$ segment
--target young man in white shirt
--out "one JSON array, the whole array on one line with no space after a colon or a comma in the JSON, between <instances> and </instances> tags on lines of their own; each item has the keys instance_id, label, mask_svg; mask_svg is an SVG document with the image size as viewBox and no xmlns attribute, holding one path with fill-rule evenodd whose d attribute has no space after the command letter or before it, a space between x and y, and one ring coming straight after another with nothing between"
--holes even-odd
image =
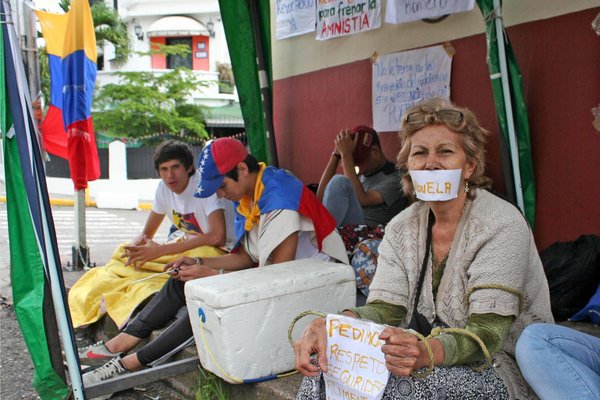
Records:
<instances>
[{"instance_id":1,"label":"young man in white shirt","mask_svg":"<svg viewBox=\"0 0 600 400\"><path fill-rule=\"evenodd\" d=\"M203 199L194 196L198 184L199 174L193 166L194 157L190 147L182 142L169 140L159 145L155 152L154 163L161 180L157 188L151 211L143 230L133 244L125 247L126 264L139 269L145 264L166 255L177 255L201 246L208 246L231 249L235 239L233 226L234 212L230 201L213 196ZM99 360L108 360L122 351L113 349L133 348L143 337L147 337L151 332L174 318L178 311L171 312L161 305L169 295L168 280L161 290L139 314L136 318L129 323L121 333L106 343L98 343L80 350L79 357L87 363ZM189 325L186 315L181 315L169 330L175 332L168 343L163 343L165 338L150 346L155 349L154 354L164 355L191 337L185 324ZM73 313L86 306L89 299L85 284L80 285L76 283L70 291L70 306ZM171 240L161 245L152 239L166 215L176 229L170 234ZM115 274L103 273L102 267L87 272L94 276L84 280L89 285L102 285L103 277L113 279L105 284L123 287L121 280L116 285Z\"/></svg>"},{"instance_id":2,"label":"young man in white shirt","mask_svg":"<svg viewBox=\"0 0 600 400\"><path fill-rule=\"evenodd\" d=\"M142 233L126 248L127 264L139 268L145 263L165 255L178 254L200 246L231 247L234 241L233 222L234 217L231 202L212 196L202 200L194 197L199 178L193 165L193 155L189 146L183 143L171 140L159 144L154 157L154 166L161 179L156 191L151 210ZM164 244L158 244L152 239L166 216L170 219L177 231L171 233L170 237L179 236L182 240L171 240Z\"/></svg>"}]
</instances>

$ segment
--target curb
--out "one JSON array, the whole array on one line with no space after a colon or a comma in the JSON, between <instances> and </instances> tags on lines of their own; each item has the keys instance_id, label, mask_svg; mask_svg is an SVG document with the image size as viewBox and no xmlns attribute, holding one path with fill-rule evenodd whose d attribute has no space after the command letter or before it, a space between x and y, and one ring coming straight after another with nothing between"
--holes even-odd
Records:
<instances>
[{"instance_id":1,"label":"curb","mask_svg":"<svg viewBox=\"0 0 600 400\"><path fill-rule=\"evenodd\" d=\"M74 200L68 199L54 199L50 198L50 204L56 206L74 206ZM152 204L144 202L138 204L138 210L152 210ZM85 205L88 207L97 207L96 201L87 200ZM0 203L6 203L7 201L6 196L0 196Z\"/></svg>"}]
</instances>

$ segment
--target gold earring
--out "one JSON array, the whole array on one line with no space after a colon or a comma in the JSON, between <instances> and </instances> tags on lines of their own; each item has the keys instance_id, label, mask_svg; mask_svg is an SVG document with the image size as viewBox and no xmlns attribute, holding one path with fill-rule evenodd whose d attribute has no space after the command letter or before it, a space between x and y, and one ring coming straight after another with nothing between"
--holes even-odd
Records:
<instances>
[{"instance_id":1,"label":"gold earring","mask_svg":"<svg viewBox=\"0 0 600 400\"><path fill-rule=\"evenodd\" d=\"M465 185L464 190L465 193L468 193L470 189L469 188L469 181L465 181Z\"/></svg>"}]
</instances>

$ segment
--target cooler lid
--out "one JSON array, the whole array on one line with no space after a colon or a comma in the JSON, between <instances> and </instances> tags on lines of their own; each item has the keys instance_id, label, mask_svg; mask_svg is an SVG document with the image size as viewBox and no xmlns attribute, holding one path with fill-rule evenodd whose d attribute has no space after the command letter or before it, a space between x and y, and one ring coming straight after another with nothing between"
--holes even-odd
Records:
<instances>
[{"instance_id":1,"label":"cooler lid","mask_svg":"<svg viewBox=\"0 0 600 400\"><path fill-rule=\"evenodd\" d=\"M188 300L196 300L217 309L234 306L306 291L317 288L338 285L355 280L353 269L349 265L312 259L303 259L256 268L248 269L231 273L193 280L186 283L185 288L185 295Z\"/></svg>"}]
</instances>

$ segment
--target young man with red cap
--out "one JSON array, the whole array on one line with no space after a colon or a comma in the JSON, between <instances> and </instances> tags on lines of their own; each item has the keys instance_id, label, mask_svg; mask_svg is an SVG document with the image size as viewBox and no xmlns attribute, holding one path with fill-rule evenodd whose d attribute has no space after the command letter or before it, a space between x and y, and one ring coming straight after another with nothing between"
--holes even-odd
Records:
<instances>
[{"instance_id":1,"label":"young man with red cap","mask_svg":"<svg viewBox=\"0 0 600 400\"><path fill-rule=\"evenodd\" d=\"M187 280L218 273L219 269L230 271L305 258L333 259L347 263L348 261L341 238L335 229L335 221L310 190L288 172L260 163L248 152L242 143L230 138L220 138L206 146L199 159L200 178L196 195L202 198L210 196L215 193L220 197L233 201L238 215L235 222L235 229L238 240L237 250L228 255L201 260L203 265L193 265L187 269L193 260L189 258L176 265L181 268L179 272L180 279Z\"/></svg>"},{"instance_id":2,"label":"young man with red cap","mask_svg":"<svg viewBox=\"0 0 600 400\"><path fill-rule=\"evenodd\" d=\"M401 189L401 173L396 169L394 164L386 159L381 148L377 132L368 126L358 126L351 131L343 128L336 137L334 149L320 180L317 192L317 196L336 219L337 226L352 225L366 225L370 226L385 225L396 215L409 204ZM344 175L335 175L341 161Z\"/></svg>"},{"instance_id":3,"label":"young man with red cap","mask_svg":"<svg viewBox=\"0 0 600 400\"><path fill-rule=\"evenodd\" d=\"M157 314L174 316L185 303L184 285L186 281L248 268L306 258L340 261L347 264L348 260L342 240L335 228L335 220L309 189L287 172L257 162L241 142L230 138L220 138L209 143L200 154L198 164L199 180L195 196L205 198L216 194L234 202L237 214L235 224L237 244L231 253L223 256L202 258L182 257L164 268L173 270L170 278L161 292L160 308L149 314L142 311L145 322L155 320ZM157 355L164 354L193 333L188 323L173 325L158 338L143 348L144 354L133 353L123 357L117 356L99 369L84 374L83 381L85 386L150 365ZM123 352L130 350L141 338L130 335L121 341L122 347L113 350ZM151 324L145 323L147 330L152 328ZM139 356L153 354L152 358Z\"/></svg>"}]
</instances>

